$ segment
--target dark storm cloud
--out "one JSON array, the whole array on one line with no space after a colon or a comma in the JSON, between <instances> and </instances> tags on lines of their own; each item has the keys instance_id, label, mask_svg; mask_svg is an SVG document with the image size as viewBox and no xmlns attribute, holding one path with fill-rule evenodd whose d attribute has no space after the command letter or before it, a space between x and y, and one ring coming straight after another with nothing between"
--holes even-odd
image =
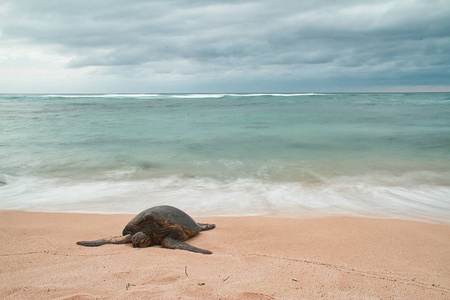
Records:
<instances>
[{"instance_id":1,"label":"dark storm cloud","mask_svg":"<svg viewBox=\"0 0 450 300\"><path fill-rule=\"evenodd\" d=\"M0 23L1 37L5 43L12 42L40 46L72 58L65 67L72 68L93 67L103 69L103 73L125 76L131 72L150 77L155 74L188 75L195 81L195 76L209 76L229 83L253 80L278 82L278 86L287 86L318 79L327 84L334 80L350 87L356 78L360 85L371 85L372 79L379 85L388 85L394 78L399 85L420 84L422 77L424 84L448 84L450 80L450 6L446 1L242 1L29 1L13 0L0 5ZM430 77L436 81L430 83Z\"/></svg>"}]
</instances>

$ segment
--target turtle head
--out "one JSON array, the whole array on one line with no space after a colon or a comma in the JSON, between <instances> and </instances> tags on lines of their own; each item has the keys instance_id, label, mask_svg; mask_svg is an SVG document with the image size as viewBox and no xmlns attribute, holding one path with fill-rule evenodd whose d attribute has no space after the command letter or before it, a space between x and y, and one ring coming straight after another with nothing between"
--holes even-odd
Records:
<instances>
[{"instance_id":1,"label":"turtle head","mask_svg":"<svg viewBox=\"0 0 450 300\"><path fill-rule=\"evenodd\" d=\"M131 240L133 247L145 247L150 246L151 242L150 237L146 234L142 232L137 232L137 233L133 235Z\"/></svg>"}]
</instances>

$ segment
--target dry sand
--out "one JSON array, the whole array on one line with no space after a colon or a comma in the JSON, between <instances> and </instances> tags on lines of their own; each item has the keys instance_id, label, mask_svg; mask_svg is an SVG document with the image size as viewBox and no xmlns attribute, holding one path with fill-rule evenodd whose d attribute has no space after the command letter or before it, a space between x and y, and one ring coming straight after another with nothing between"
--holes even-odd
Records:
<instances>
[{"instance_id":1,"label":"dry sand","mask_svg":"<svg viewBox=\"0 0 450 300\"><path fill-rule=\"evenodd\" d=\"M164 249L158 246L136 250L129 245L106 245L95 248L76 246L75 241L94 239L120 234L124 226L133 217L128 215L61 214L3 211L0 215L1 244L0 249L0 299L269 299L450 299L450 226L407 221L344 217L309 219L291 219L256 217L228 218L197 218L196 221L216 223L217 228L200 234L188 242L193 245L213 251L211 256L184 251Z\"/></svg>"}]
</instances>

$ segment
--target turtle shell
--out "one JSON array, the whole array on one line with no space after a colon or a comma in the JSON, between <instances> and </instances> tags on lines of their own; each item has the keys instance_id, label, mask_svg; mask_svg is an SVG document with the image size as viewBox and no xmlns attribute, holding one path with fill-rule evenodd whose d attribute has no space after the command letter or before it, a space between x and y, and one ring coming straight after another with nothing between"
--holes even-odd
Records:
<instances>
[{"instance_id":1,"label":"turtle shell","mask_svg":"<svg viewBox=\"0 0 450 300\"><path fill-rule=\"evenodd\" d=\"M159 206L153 207L143 211L134 217L127 225L124 230L124 235L126 230L132 228L138 231L145 227L150 223L155 226L160 227L170 226L174 225L182 229L186 232L195 234L201 231L202 227L196 222L187 214L181 210L177 208L170 206L163 205L165 206Z\"/></svg>"}]
</instances>

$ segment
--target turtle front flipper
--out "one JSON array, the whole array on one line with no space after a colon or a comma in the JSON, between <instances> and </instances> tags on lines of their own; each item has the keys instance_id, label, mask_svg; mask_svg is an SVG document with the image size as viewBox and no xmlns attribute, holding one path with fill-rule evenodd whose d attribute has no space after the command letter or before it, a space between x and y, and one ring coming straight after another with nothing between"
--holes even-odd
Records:
<instances>
[{"instance_id":1,"label":"turtle front flipper","mask_svg":"<svg viewBox=\"0 0 450 300\"><path fill-rule=\"evenodd\" d=\"M176 249L185 250L197 253L208 254L212 254L212 252L207 250L201 249L190 245L183 242L170 237L166 237L162 242L161 245L162 247L172 249Z\"/></svg>"},{"instance_id":2,"label":"turtle front flipper","mask_svg":"<svg viewBox=\"0 0 450 300\"><path fill-rule=\"evenodd\" d=\"M215 228L215 224L199 223L197 224L202 227L202 231L211 230Z\"/></svg>"},{"instance_id":3,"label":"turtle front flipper","mask_svg":"<svg viewBox=\"0 0 450 300\"><path fill-rule=\"evenodd\" d=\"M114 237L110 237L92 241L80 241L76 243L79 245L89 247L95 247L100 246L106 244L120 244L131 243L132 234L128 234L128 235Z\"/></svg>"}]
</instances>

